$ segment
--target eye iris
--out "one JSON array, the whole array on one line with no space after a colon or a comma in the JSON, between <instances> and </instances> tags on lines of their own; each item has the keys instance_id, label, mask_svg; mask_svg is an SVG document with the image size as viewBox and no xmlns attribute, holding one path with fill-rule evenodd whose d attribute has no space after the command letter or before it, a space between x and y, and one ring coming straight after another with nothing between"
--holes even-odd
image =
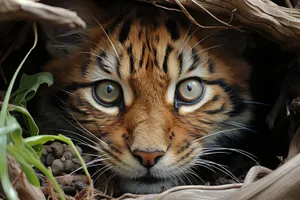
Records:
<instances>
[{"instance_id":1,"label":"eye iris","mask_svg":"<svg viewBox=\"0 0 300 200\"><path fill-rule=\"evenodd\" d=\"M178 88L178 97L180 101L187 103L192 103L197 100L202 96L203 91L203 87L202 82L196 79L189 79L180 83L179 87Z\"/></svg>"},{"instance_id":2,"label":"eye iris","mask_svg":"<svg viewBox=\"0 0 300 200\"><path fill-rule=\"evenodd\" d=\"M114 106L115 103L120 99L121 95L121 91L120 86L116 83L112 81L106 80L108 81L103 81L98 83L95 88L94 92L95 96L94 96L97 101L101 104L105 104L107 106Z\"/></svg>"}]
</instances>

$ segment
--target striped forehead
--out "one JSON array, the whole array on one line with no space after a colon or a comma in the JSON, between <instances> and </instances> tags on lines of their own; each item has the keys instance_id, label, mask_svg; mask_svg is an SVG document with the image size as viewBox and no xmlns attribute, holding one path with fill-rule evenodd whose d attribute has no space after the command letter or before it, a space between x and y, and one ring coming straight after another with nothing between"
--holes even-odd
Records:
<instances>
[{"instance_id":1,"label":"striped forehead","mask_svg":"<svg viewBox=\"0 0 300 200\"><path fill-rule=\"evenodd\" d=\"M208 70L212 72L213 64L208 58L207 52L202 51L197 39L190 33L188 28L183 28L172 19L168 19L163 22L157 22L153 21L150 23L140 19L127 18L118 24L113 24L111 29L108 29L98 43L99 43L92 51L91 65L93 66L86 75L93 80L108 76L118 80L126 79L140 70L147 69L155 67L168 74L171 79L178 79L178 77L188 74L195 70L200 66L208 66L201 70L204 75Z\"/></svg>"}]
</instances>

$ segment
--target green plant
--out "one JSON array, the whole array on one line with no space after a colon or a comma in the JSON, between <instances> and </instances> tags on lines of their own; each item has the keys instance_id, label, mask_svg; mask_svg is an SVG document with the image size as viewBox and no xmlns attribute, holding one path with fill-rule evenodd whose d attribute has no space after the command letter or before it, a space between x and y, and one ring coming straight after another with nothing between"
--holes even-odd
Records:
<instances>
[{"instance_id":1,"label":"green plant","mask_svg":"<svg viewBox=\"0 0 300 200\"><path fill-rule=\"evenodd\" d=\"M9 84L2 106L0 114L0 158L0 176L2 188L8 199L14 200L19 198L9 179L7 166L6 153L9 152L20 164L25 175L30 183L36 186L41 186L33 169L34 167L41 171L46 176L47 176L52 183L54 188L61 199L65 199L64 194L53 176L52 172L45 167L41 162L39 158L40 149L43 144L50 141L58 140L66 143L72 147L82 164L85 172L91 181L86 165L70 139L62 135L38 135L39 131L37 126L32 117L26 108L27 101L29 101L34 96L40 85L46 83L49 87L53 82L53 76L49 73L40 73L32 75L23 75L20 82L19 88L12 94L12 89L19 72L25 61L37 44L38 38L36 24L33 24L34 34L34 43L32 47L28 52L16 70ZM26 127L21 127L16 118L11 114L14 112L22 113ZM23 128L27 130L30 136L24 139L22 134ZM11 99L14 104L8 104Z\"/></svg>"}]
</instances>

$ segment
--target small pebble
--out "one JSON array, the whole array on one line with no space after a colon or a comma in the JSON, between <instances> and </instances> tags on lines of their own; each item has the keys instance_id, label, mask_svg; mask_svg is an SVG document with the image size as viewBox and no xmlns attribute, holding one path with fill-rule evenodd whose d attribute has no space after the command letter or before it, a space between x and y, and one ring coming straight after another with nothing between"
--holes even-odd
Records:
<instances>
[{"instance_id":1,"label":"small pebble","mask_svg":"<svg viewBox=\"0 0 300 200\"><path fill-rule=\"evenodd\" d=\"M73 171L83 166L80 165L82 164L74 164L74 168Z\"/></svg>"},{"instance_id":2,"label":"small pebble","mask_svg":"<svg viewBox=\"0 0 300 200\"><path fill-rule=\"evenodd\" d=\"M73 157L73 153L70 151L65 151L62 156L63 157L67 160L71 160Z\"/></svg>"},{"instance_id":3,"label":"small pebble","mask_svg":"<svg viewBox=\"0 0 300 200\"><path fill-rule=\"evenodd\" d=\"M66 160L64 163L64 172L70 173L70 172L74 171L74 164L72 160Z\"/></svg>"},{"instance_id":4,"label":"small pebble","mask_svg":"<svg viewBox=\"0 0 300 200\"><path fill-rule=\"evenodd\" d=\"M52 153L52 148L51 147L47 145L46 148L46 149L48 153Z\"/></svg>"},{"instance_id":5,"label":"small pebble","mask_svg":"<svg viewBox=\"0 0 300 200\"><path fill-rule=\"evenodd\" d=\"M83 159L85 163L86 163L92 160L92 156L86 155L81 157L83 158Z\"/></svg>"},{"instance_id":6,"label":"small pebble","mask_svg":"<svg viewBox=\"0 0 300 200\"><path fill-rule=\"evenodd\" d=\"M51 166L53 162L55 159L52 153L49 153L46 158L46 161L45 162L47 166Z\"/></svg>"},{"instance_id":7,"label":"small pebble","mask_svg":"<svg viewBox=\"0 0 300 200\"><path fill-rule=\"evenodd\" d=\"M64 166L63 162L59 159L55 159L52 164L51 167L51 169L54 175L59 175L63 172Z\"/></svg>"},{"instance_id":8,"label":"small pebble","mask_svg":"<svg viewBox=\"0 0 300 200\"><path fill-rule=\"evenodd\" d=\"M47 148L48 146L47 145L43 145L42 150L42 155L47 156L48 154Z\"/></svg>"},{"instance_id":9,"label":"small pebble","mask_svg":"<svg viewBox=\"0 0 300 200\"><path fill-rule=\"evenodd\" d=\"M61 158L62 155L64 151L64 149L61 143L57 142L55 142L51 144L50 147L52 148L53 154L55 158Z\"/></svg>"},{"instance_id":10,"label":"small pebble","mask_svg":"<svg viewBox=\"0 0 300 200\"><path fill-rule=\"evenodd\" d=\"M40 156L40 161L44 164L46 164L46 160L44 156Z\"/></svg>"},{"instance_id":11,"label":"small pebble","mask_svg":"<svg viewBox=\"0 0 300 200\"><path fill-rule=\"evenodd\" d=\"M76 157L75 151L74 153L73 150L71 146L66 146L68 147L65 147L64 151L71 151L73 155L73 157ZM82 153L82 149L78 146L75 146L75 147L79 153L80 155Z\"/></svg>"},{"instance_id":12,"label":"small pebble","mask_svg":"<svg viewBox=\"0 0 300 200\"><path fill-rule=\"evenodd\" d=\"M81 164L81 163L78 158L73 158L72 161L76 164Z\"/></svg>"}]
</instances>

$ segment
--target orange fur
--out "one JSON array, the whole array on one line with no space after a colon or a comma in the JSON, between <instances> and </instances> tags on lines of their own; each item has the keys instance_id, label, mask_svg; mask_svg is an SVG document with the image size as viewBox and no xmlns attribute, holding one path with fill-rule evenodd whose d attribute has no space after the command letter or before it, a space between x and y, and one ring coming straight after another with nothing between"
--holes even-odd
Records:
<instances>
[{"instance_id":1,"label":"orange fur","mask_svg":"<svg viewBox=\"0 0 300 200\"><path fill-rule=\"evenodd\" d=\"M200 28L193 36L194 26L188 31L189 21L185 21L185 25L178 24L179 38L174 41L166 26L168 18L178 22L186 19L178 14L167 15L164 11L159 11L159 17L154 17L158 23L156 29L149 22L145 23L139 18L135 18L134 10L123 18L123 22L129 18L133 18L127 38L122 44L119 39L122 26L122 22L118 25L113 33L108 33L108 38L101 27L95 25L90 29L89 36L78 50L67 57L51 61L44 69L54 74L55 84L50 92L55 92L73 84L92 84L84 87L79 87L67 94L66 103L86 113L84 114L72 111L72 115L80 122L84 120L90 120L94 122L81 124L89 131L105 143L99 142L100 153L109 159L102 162L113 166L112 170L123 178L138 178L144 176L143 168L132 153L137 150L142 151L154 150L164 152L164 156L153 168L153 175L157 178L173 178L177 176L166 171L174 169L181 177L182 173L176 168L182 168L183 172L191 168L201 153L203 142L200 138L225 127L221 122L230 119L235 119L242 123L247 123L249 119L250 107L233 117L229 114L234 107L229 95L219 84L206 84L206 94L200 106L194 110L190 107L176 110L174 106L174 100L170 99L168 91L173 95L175 91L171 91L170 85L175 84L186 78L193 77L198 77L209 83L216 80L221 80L236 90L239 97L246 101L251 99L249 92L248 79L250 72L250 67L243 61L235 56L226 53L226 46L213 49L209 49L215 42L214 35L197 44L203 37ZM101 79L109 79L118 82L124 91L125 111L120 110L115 114L110 114L100 108L91 96L93 84ZM189 72L184 72L178 77L180 63L178 59L180 52L184 52L183 63L187 64L192 58L190 54L193 46L201 58L196 70ZM119 66L108 66L111 75L100 71L97 61L97 57L102 51L106 52L107 58L112 63L118 63ZM164 72L163 68L166 49L169 44L173 48L167 62L168 72ZM206 111L212 111L218 109L222 104L225 110L217 114L207 114ZM103 27L108 29L111 24L100 21ZM213 61L213 72L209 72L209 61ZM135 64L133 73L130 73L131 61ZM157 192L157 189L149 189L142 192ZM117 76L116 67L119 67L121 77ZM132 54L127 52L132 46ZM143 58L141 53L145 47ZM83 65L85 70L83 75Z\"/></svg>"}]
</instances>

